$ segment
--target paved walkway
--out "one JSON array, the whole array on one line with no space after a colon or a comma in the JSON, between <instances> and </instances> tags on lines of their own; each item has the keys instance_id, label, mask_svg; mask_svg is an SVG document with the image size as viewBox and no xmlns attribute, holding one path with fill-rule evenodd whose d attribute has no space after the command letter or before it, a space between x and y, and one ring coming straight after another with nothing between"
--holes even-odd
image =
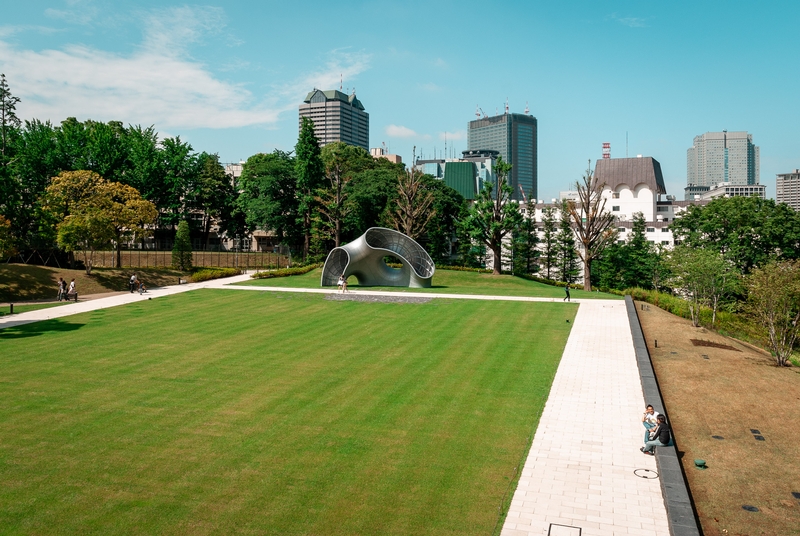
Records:
<instances>
[{"instance_id":1,"label":"paved walkway","mask_svg":"<svg viewBox=\"0 0 800 536\"><path fill-rule=\"evenodd\" d=\"M656 472L655 459L640 453L644 429L639 420L645 406L624 302L584 300L579 309L508 514L501 536L669 535L667 516L659 480L641 478L634 473L638 468Z\"/></svg>"},{"instance_id":2,"label":"paved walkway","mask_svg":"<svg viewBox=\"0 0 800 536\"><path fill-rule=\"evenodd\" d=\"M659 479L640 478L634 472L637 468L656 472L655 460L639 452L644 429L639 421L644 403L625 305L623 300L572 300L581 304L501 534L505 536L555 536L670 535ZM0 329L46 319L55 318L203 288L225 288L243 291L334 293L331 289L300 289L279 287L225 286L231 283L248 281L249 275L231 278L155 289L143 295L124 293L109 297L0 318ZM402 292L403 296L432 298L561 302L561 298L541 298ZM398 293L357 290L354 295L394 295Z\"/></svg>"}]
</instances>

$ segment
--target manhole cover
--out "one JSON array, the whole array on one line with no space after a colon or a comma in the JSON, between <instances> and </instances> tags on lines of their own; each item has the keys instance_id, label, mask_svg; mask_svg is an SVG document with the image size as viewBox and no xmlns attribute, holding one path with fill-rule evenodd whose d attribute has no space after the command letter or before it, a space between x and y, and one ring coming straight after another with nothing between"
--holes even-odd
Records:
<instances>
[{"instance_id":1,"label":"manhole cover","mask_svg":"<svg viewBox=\"0 0 800 536\"><path fill-rule=\"evenodd\" d=\"M757 507L749 505L742 505L742 509L743 509L750 512L759 512L759 510Z\"/></svg>"},{"instance_id":2,"label":"manhole cover","mask_svg":"<svg viewBox=\"0 0 800 536\"><path fill-rule=\"evenodd\" d=\"M551 523L548 532L548 536L581 536L582 529L579 527L569 526Z\"/></svg>"},{"instance_id":3,"label":"manhole cover","mask_svg":"<svg viewBox=\"0 0 800 536\"><path fill-rule=\"evenodd\" d=\"M649 479L653 479L658 478L658 473L654 471L647 469L642 468L634 470L634 474L640 478Z\"/></svg>"},{"instance_id":4,"label":"manhole cover","mask_svg":"<svg viewBox=\"0 0 800 536\"><path fill-rule=\"evenodd\" d=\"M723 440L724 438L723 436L715 435L713 435L712 438L718 440Z\"/></svg>"}]
</instances>

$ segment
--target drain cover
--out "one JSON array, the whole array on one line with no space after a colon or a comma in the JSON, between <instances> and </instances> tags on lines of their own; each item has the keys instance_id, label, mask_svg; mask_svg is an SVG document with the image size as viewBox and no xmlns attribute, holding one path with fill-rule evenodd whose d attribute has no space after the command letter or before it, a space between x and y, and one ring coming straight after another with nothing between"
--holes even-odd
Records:
<instances>
[{"instance_id":1,"label":"drain cover","mask_svg":"<svg viewBox=\"0 0 800 536\"><path fill-rule=\"evenodd\" d=\"M582 529L578 527L556 524L551 523L548 532L548 536L581 536Z\"/></svg>"},{"instance_id":2,"label":"drain cover","mask_svg":"<svg viewBox=\"0 0 800 536\"><path fill-rule=\"evenodd\" d=\"M761 434L761 432L757 429L750 429L750 432L753 434Z\"/></svg>"},{"instance_id":3,"label":"drain cover","mask_svg":"<svg viewBox=\"0 0 800 536\"><path fill-rule=\"evenodd\" d=\"M713 435L712 438L718 440L723 440L724 438L723 436L715 435Z\"/></svg>"},{"instance_id":4,"label":"drain cover","mask_svg":"<svg viewBox=\"0 0 800 536\"><path fill-rule=\"evenodd\" d=\"M791 492L792 496L796 499L800 500L800 492Z\"/></svg>"},{"instance_id":5,"label":"drain cover","mask_svg":"<svg viewBox=\"0 0 800 536\"><path fill-rule=\"evenodd\" d=\"M658 473L654 471L647 469L642 468L634 470L634 474L640 478L649 479L653 479L658 478Z\"/></svg>"},{"instance_id":6,"label":"drain cover","mask_svg":"<svg viewBox=\"0 0 800 536\"><path fill-rule=\"evenodd\" d=\"M754 435L754 438L758 441L765 441L765 438L761 435Z\"/></svg>"},{"instance_id":7,"label":"drain cover","mask_svg":"<svg viewBox=\"0 0 800 536\"><path fill-rule=\"evenodd\" d=\"M749 505L742 505L742 509L743 509L750 512L759 512L759 510L757 507Z\"/></svg>"}]
</instances>

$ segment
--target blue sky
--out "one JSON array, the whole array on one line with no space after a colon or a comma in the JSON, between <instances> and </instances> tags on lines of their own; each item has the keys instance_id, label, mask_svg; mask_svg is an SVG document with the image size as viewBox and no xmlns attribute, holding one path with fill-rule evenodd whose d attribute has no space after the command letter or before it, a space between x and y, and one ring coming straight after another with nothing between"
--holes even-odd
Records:
<instances>
[{"instance_id":1,"label":"blue sky","mask_svg":"<svg viewBox=\"0 0 800 536\"><path fill-rule=\"evenodd\" d=\"M13 93L21 98L19 116L59 122L68 116L154 126L163 135L180 135L199 151L217 152L225 162L276 149L291 150L297 137L297 106L312 87L336 88L342 75L345 91L354 89L370 114L371 146L386 144L408 162L414 145L426 157L444 149L445 132L450 150L466 149L466 126L478 105L491 116L508 100L512 112L522 112L527 105L539 122L539 198L549 199L581 177L589 161L601 157L601 142L610 141L612 157L625 157L627 131L629 155L653 156L661 162L669 192L681 199L686 175L686 151L695 136L708 131L748 130L761 150L761 180L771 198L775 193L775 175L800 167L800 43L797 38L800 3L716 1L694 2L500 2L444 1L370 2L262 1L203 4L67 0L59 2L14 2L4 7L0 28L0 72L5 72Z\"/></svg>"}]
</instances>

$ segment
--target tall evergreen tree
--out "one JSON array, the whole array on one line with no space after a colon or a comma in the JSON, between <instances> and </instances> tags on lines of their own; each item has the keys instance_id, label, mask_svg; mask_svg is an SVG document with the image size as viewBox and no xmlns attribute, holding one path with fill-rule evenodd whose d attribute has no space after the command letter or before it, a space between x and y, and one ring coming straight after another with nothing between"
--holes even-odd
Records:
<instances>
[{"instance_id":1,"label":"tall evergreen tree","mask_svg":"<svg viewBox=\"0 0 800 536\"><path fill-rule=\"evenodd\" d=\"M631 234L623 247L625 259L622 268L622 277L624 288L637 287L648 289L653 288L653 275L655 260L654 245L645 238L646 223L643 213L639 212L634 214Z\"/></svg>"},{"instance_id":2,"label":"tall evergreen tree","mask_svg":"<svg viewBox=\"0 0 800 536\"><path fill-rule=\"evenodd\" d=\"M566 201L563 201L561 207L558 231L556 238L556 245L558 257L558 264L559 280L565 283L574 283L580 272L574 231L572 225L572 219Z\"/></svg>"},{"instance_id":3,"label":"tall evergreen tree","mask_svg":"<svg viewBox=\"0 0 800 536\"><path fill-rule=\"evenodd\" d=\"M315 209L315 198L316 192L323 184L325 176L325 167L321 158L321 151L318 140L315 135L313 121L307 117L303 117L297 143L295 147L295 160L296 192L298 203L297 211L303 236L303 256L304 260L309 256L311 240L312 216Z\"/></svg>"},{"instance_id":4,"label":"tall evergreen tree","mask_svg":"<svg viewBox=\"0 0 800 536\"><path fill-rule=\"evenodd\" d=\"M557 240L557 222L554 207L546 207L543 209L542 222L541 259L542 268L544 269L544 274L547 279L553 279L557 266L558 253Z\"/></svg>"},{"instance_id":5,"label":"tall evergreen tree","mask_svg":"<svg viewBox=\"0 0 800 536\"><path fill-rule=\"evenodd\" d=\"M539 242L537 225L535 215L535 203L531 200L526 203L526 213L516 232L514 233L512 246L513 256L513 262L512 271L516 274L531 274L535 273L540 269L538 264L540 253L538 248Z\"/></svg>"}]
</instances>

